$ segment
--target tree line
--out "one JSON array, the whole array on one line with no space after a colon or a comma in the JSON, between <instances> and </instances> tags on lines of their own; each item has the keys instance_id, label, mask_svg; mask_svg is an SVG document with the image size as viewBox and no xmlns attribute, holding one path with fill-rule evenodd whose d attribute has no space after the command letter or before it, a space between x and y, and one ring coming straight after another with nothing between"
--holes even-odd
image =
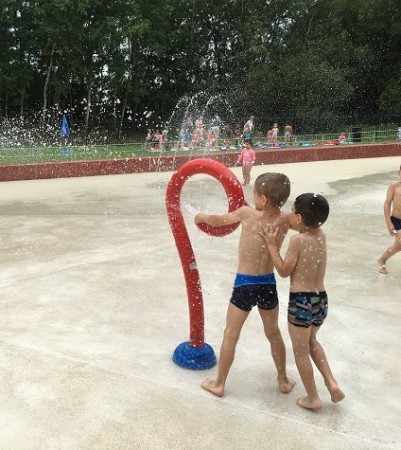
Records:
<instances>
[{"instance_id":1,"label":"tree line","mask_svg":"<svg viewBox=\"0 0 401 450\"><path fill-rule=\"evenodd\" d=\"M40 126L45 127L67 110L72 120L90 127L92 123L107 121L120 130L129 122L132 127L140 126L144 119L163 122L168 120L180 98L205 93L209 96L224 96L238 122L253 114L256 124L290 121L297 130L308 132L332 129L344 124L365 124L399 123L401 104L401 7L399 0L82 0L3 0L0 16L0 120L16 118L23 120L35 119Z\"/></svg>"}]
</instances>

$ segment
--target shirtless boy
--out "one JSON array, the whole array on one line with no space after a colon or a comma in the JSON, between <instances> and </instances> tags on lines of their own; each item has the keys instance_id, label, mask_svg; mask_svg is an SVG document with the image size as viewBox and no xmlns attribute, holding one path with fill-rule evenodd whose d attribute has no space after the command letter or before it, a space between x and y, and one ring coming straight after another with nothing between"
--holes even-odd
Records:
<instances>
[{"instance_id":1,"label":"shirtless boy","mask_svg":"<svg viewBox=\"0 0 401 450\"><path fill-rule=\"evenodd\" d=\"M384 205L384 215L389 233L394 239L393 245L388 248L378 260L379 266L379 272L386 275L388 272L386 265L387 260L397 252L401 251L401 165L398 173L400 180L394 182L388 187L386 199Z\"/></svg>"},{"instance_id":2,"label":"shirtless boy","mask_svg":"<svg viewBox=\"0 0 401 450\"><path fill-rule=\"evenodd\" d=\"M290 276L290 289L288 311L289 334L291 338L296 364L308 396L298 398L297 404L302 407L313 410L318 410L322 408L322 403L318 394L313 374L313 368L310 357L322 375L331 397L332 402L337 403L345 397L333 376L324 351L316 336L327 315L328 307L328 300L324 284L324 280L326 265L326 238L321 226L327 219L329 212L329 206L327 200L319 194L306 193L297 197L290 215L290 227L300 232L291 238L284 260L280 255L280 230L271 225L261 235L266 239L268 248L275 267L280 276L285 277Z\"/></svg>"},{"instance_id":3,"label":"shirtless boy","mask_svg":"<svg viewBox=\"0 0 401 450\"><path fill-rule=\"evenodd\" d=\"M288 123L287 123L284 128L284 132L285 142L288 143L292 141L292 135L293 131L292 126Z\"/></svg>"},{"instance_id":4,"label":"shirtless boy","mask_svg":"<svg viewBox=\"0 0 401 450\"><path fill-rule=\"evenodd\" d=\"M277 229L277 247L281 247L289 226L288 213L282 213L280 209L287 199L290 193L290 181L286 175L278 173L265 173L258 176L254 185L254 208L247 205L227 214L217 215L197 214L195 218L195 224L205 223L215 227L241 222L241 232L238 250L238 267L232 295L228 308L226 319L226 325L221 346L217 378L213 380L206 379L201 386L215 395L220 397L224 395L226 380L234 359L235 349L244 323L253 307L257 305L260 316L262 320L265 334L270 343L272 356L277 370L277 379L280 391L284 393L290 392L296 382L286 376L286 352L285 347L278 324L279 308L275 277L273 273L273 264L269 254L266 250L266 245L259 233L270 224L274 224Z\"/></svg>"}]
</instances>

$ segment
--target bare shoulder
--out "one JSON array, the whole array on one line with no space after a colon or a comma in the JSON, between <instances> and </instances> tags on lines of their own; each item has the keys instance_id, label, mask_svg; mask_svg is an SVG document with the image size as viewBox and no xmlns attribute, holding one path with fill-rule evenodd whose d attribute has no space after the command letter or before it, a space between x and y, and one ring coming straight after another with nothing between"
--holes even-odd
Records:
<instances>
[{"instance_id":1,"label":"bare shoulder","mask_svg":"<svg viewBox=\"0 0 401 450\"><path fill-rule=\"evenodd\" d=\"M389 186L391 187L392 185L394 190L395 189L400 190L401 188L401 181L399 180L394 182Z\"/></svg>"},{"instance_id":2,"label":"bare shoulder","mask_svg":"<svg viewBox=\"0 0 401 450\"><path fill-rule=\"evenodd\" d=\"M255 214L256 210L252 207L248 205L243 205L234 212L239 216L239 218L242 220L251 217Z\"/></svg>"},{"instance_id":3,"label":"bare shoulder","mask_svg":"<svg viewBox=\"0 0 401 450\"><path fill-rule=\"evenodd\" d=\"M400 179L389 184L388 188L388 192L393 192L397 190L397 191L401 189L401 183Z\"/></svg>"},{"instance_id":4,"label":"bare shoulder","mask_svg":"<svg viewBox=\"0 0 401 450\"><path fill-rule=\"evenodd\" d=\"M250 214L254 212L256 210L253 207L247 204L245 204L237 209L238 212L241 213L246 214Z\"/></svg>"},{"instance_id":5,"label":"bare shoulder","mask_svg":"<svg viewBox=\"0 0 401 450\"><path fill-rule=\"evenodd\" d=\"M295 243L299 244L301 242L302 238L302 233L298 233L296 234L291 236L290 241L291 243Z\"/></svg>"},{"instance_id":6,"label":"bare shoulder","mask_svg":"<svg viewBox=\"0 0 401 450\"><path fill-rule=\"evenodd\" d=\"M304 245L308 246L313 245L325 245L326 241L326 237L325 233L322 229L321 227L320 227L309 233L300 233L294 236L294 238L295 238L299 241L300 245Z\"/></svg>"},{"instance_id":7,"label":"bare shoulder","mask_svg":"<svg viewBox=\"0 0 401 450\"><path fill-rule=\"evenodd\" d=\"M289 224L290 219L290 215L291 215L290 211L281 211L280 213L280 217L278 219L278 223L281 224L287 223Z\"/></svg>"},{"instance_id":8,"label":"bare shoulder","mask_svg":"<svg viewBox=\"0 0 401 450\"><path fill-rule=\"evenodd\" d=\"M279 216L274 220L274 225L278 227L286 234L290 226L290 212L288 211L281 211Z\"/></svg>"},{"instance_id":9,"label":"bare shoulder","mask_svg":"<svg viewBox=\"0 0 401 450\"><path fill-rule=\"evenodd\" d=\"M324 231L321 227L319 227L316 234L316 237L320 242L325 243L326 239L326 235Z\"/></svg>"},{"instance_id":10,"label":"bare shoulder","mask_svg":"<svg viewBox=\"0 0 401 450\"><path fill-rule=\"evenodd\" d=\"M394 195L401 191L401 182L399 181L394 181L388 186L386 200L388 202L393 200Z\"/></svg>"}]
</instances>

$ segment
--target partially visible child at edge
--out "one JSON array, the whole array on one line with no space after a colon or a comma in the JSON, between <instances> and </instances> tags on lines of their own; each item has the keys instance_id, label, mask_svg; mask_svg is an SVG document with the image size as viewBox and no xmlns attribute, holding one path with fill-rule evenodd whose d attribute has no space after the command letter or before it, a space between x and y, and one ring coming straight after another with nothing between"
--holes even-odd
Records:
<instances>
[{"instance_id":1,"label":"partially visible child at edge","mask_svg":"<svg viewBox=\"0 0 401 450\"><path fill-rule=\"evenodd\" d=\"M245 139L245 146L241 152L235 164L236 167L240 163L242 164L243 184L248 185L251 179L251 171L254 164L256 160L256 154L252 146L252 139Z\"/></svg>"},{"instance_id":2,"label":"partially visible child at edge","mask_svg":"<svg viewBox=\"0 0 401 450\"><path fill-rule=\"evenodd\" d=\"M226 325L221 346L217 378L213 380L206 379L201 386L215 395L220 397L224 395L226 380L234 359L235 349L244 323L253 307L258 305L258 310L263 323L264 332L270 343L271 352L277 371L277 380L281 393L289 393L296 382L286 376L286 350L278 324L279 308L275 277L273 273L273 264L263 239L259 234L263 227L273 224L278 227L276 244L280 247L289 228L288 213L281 212L280 208L286 201L290 193L290 182L287 176L277 173L265 173L258 176L254 185L254 200L255 208L245 205L232 212L221 215L196 214L195 224L205 223L217 227L241 222L241 233L238 248L238 266L231 299L228 308L226 319Z\"/></svg>"},{"instance_id":3,"label":"partially visible child at edge","mask_svg":"<svg viewBox=\"0 0 401 450\"><path fill-rule=\"evenodd\" d=\"M298 235L292 236L284 259L280 256L281 232L279 228L270 225L262 234L266 240L269 251L275 267L281 277L290 277L290 289L288 311L289 332L292 343L296 364L307 394L297 400L297 404L302 407L313 410L318 410L323 407L315 383L311 358L322 375L326 386L331 396L332 402L336 403L344 399L344 395L333 376L323 348L317 340L316 336L327 315L328 309L328 298L325 290L324 281L327 255L326 250L326 238L321 226L327 219L329 212L329 205L326 199L319 194L306 193L297 197L290 215L290 228L299 231Z\"/></svg>"},{"instance_id":4,"label":"partially visible child at edge","mask_svg":"<svg viewBox=\"0 0 401 450\"><path fill-rule=\"evenodd\" d=\"M398 169L399 180L391 183L388 188L386 199L384 205L384 216L389 233L394 239L393 243L383 254L378 260L379 266L379 272L386 275L388 272L386 265L387 260L395 254L401 251L401 165L399 171Z\"/></svg>"}]
</instances>

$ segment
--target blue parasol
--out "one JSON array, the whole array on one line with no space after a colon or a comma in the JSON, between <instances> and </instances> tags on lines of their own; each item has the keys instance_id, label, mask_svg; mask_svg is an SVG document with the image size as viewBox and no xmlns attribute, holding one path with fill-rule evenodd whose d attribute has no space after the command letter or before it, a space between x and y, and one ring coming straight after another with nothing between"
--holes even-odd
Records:
<instances>
[{"instance_id":1,"label":"blue parasol","mask_svg":"<svg viewBox=\"0 0 401 450\"><path fill-rule=\"evenodd\" d=\"M62 120L60 134L63 137L68 136L70 135L70 131L66 115L64 114L63 113Z\"/></svg>"}]
</instances>

